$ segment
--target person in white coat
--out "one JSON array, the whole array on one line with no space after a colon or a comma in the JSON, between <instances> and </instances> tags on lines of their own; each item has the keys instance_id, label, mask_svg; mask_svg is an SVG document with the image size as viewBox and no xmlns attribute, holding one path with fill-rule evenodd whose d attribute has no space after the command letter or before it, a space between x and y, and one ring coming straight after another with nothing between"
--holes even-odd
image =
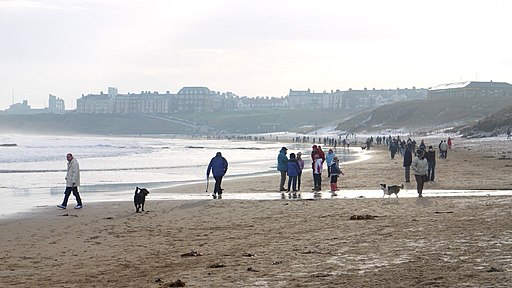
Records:
<instances>
[{"instance_id":1,"label":"person in white coat","mask_svg":"<svg viewBox=\"0 0 512 288\"><path fill-rule=\"evenodd\" d=\"M62 203L56 206L62 209L66 209L68 200L71 193L72 192L76 199L77 205L73 208L77 209L81 209L83 206L78 190L78 186L80 185L80 171L78 162L71 153L68 153L66 157L68 162L67 165L67 173L65 178L66 182L66 188L64 194L64 199Z\"/></svg>"},{"instance_id":2,"label":"person in white coat","mask_svg":"<svg viewBox=\"0 0 512 288\"><path fill-rule=\"evenodd\" d=\"M413 158L411 166L412 169L417 183L417 187L418 197L423 197L422 194L424 184L427 177L428 166L428 162L426 158L425 159L425 154L423 150L419 149L418 151L417 149L416 157Z\"/></svg>"}]
</instances>

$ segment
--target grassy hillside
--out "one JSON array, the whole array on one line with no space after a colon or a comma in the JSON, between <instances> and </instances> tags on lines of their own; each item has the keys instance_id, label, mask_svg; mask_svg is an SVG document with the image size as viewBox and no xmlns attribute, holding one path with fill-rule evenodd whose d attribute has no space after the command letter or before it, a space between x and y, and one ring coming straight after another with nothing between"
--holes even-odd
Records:
<instances>
[{"instance_id":1,"label":"grassy hillside","mask_svg":"<svg viewBox=\"0 0 512 288\"><path fill-rule=\"evenodd\" d=\"M465 137L486 136L506 135L507 129L512 128L512 105L511 105L488 116L480 120L475 124L462 127L457 127L453 130L459 130Z\"/></svg>"},{"instance_id":2,"label":"grassy hillside","mask_svg":"<svg viewBox=\"0 0 512 288\"><path fill-rule=\"evenodd\" d=\"M512 105L512 97L500 99L471 99L439 101L417 100L396 103L382 106L370 111L363 112L346 121L340 122L336 129L344 131L378 131L386 129L398 129L402 128L410 130L423 131L436 130L442 128L448 128L475 122L501 109L505 106Z\"/></svg>"},{"instance_id":3,"label":"grassy hillside","mask_svg":"<svg viewBox=\"0 0 512 288\"><path fill-rule=\"evenodd\" d=\"M484 131L490 133L503 133L512 124L511 117L512 96L507 99L494 99L454 101L438 101L416 100L386 105L354 115L355 111L325 110L264 110L177 114L163 117L139 114L82 114L74 113L59 115L50 114L16 115L0 114L0 131L7 133L14 132L56 134L104 134L108 135L133 134L190 134L205 131L204 126L228 133L259 133L281 131L309 132L328 125L337 125L338 130L355 132L366 131L381 131L387 129L401 129L417 131L427 131L445 128L456 127L457 131L464 129L463 134L472 131Z\"/></svg>"}]
</instances>

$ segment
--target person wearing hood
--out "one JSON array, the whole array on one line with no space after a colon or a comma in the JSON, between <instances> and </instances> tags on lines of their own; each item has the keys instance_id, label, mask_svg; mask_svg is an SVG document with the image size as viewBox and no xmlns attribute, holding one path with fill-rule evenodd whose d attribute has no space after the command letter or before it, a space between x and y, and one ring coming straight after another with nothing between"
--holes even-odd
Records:
<instances>
[{"instance_id":1,"label":"person wearing hood","mask_svg":"<svg viewBox=\"0 0 512 288\"><path fill-rule=\"evenodd\" d=\"M416 154L417 154L412 161L412 163L411 167L414 173L417 184L417 189L418 197L423 197L422 194L424 183L426 179L427 175L428 163L427 159L425 158L425 154L424 150L418 149Z\"/></svg>"},{"instance_id":2,"label":"person wearing hood","mask_svg":"<svg viewBox=\"0 0 512 288\"><path fill-rule=\"evenodd\" d=\"M286 156L287 152L288 149L286 147L282 147L278 155L277 160L278 164L277 165L277 170L280 171L281 176L280 181L280 185L279 189L282 193L282 191L287 191L287 190L284 186L286 181L288 156Z\"/></svg>"},{"instance_id":3,"label":"person wearing hood","mask_svg":"<svg viewBox=\"0 0 512 288\"><path fill-rule=\"evenodd\" d=\"M221 184L223 176L224 176L228 169L228 163L226 159L222 156L221 152L217 152L215 157L212 158L208 166L206 175L208 179L211 170L215 181L215 186L214 191L212 195L214 199L218 198L222 198L222 193L223 189L221 188Z\"/></svg>"}]
</instances>

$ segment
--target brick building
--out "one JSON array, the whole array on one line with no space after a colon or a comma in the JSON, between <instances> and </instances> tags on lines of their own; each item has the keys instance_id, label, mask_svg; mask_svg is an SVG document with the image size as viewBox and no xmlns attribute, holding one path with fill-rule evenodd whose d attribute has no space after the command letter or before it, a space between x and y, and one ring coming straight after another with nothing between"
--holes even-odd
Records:
<instances>
[{"instance_id":1,"label":"brick building","mask_svg":"<svg viewBox=\"0 0 512 288\"><path fill-rule=\"evenodd\" d=\"M218 111L221 107L221 96L217 93L205 87L183 87L177 94L173 94L168 91L162 94L157 92L143 91L137 94L133 93L123 94L119 94L116 88L110 87L108 94L101 93L97 94L82 95L77 101L77 106L76 111L79 113L134 113L157 114L165 114L185 112Z\"/></svg>"}]
</instances>

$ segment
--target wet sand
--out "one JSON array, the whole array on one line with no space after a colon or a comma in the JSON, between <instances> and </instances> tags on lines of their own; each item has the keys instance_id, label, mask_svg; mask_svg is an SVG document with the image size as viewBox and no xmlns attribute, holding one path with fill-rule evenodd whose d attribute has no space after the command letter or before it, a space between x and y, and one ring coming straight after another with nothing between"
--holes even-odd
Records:
<instances>
[{"instance_id":1,"label":"wet sand","mask_svg":"<svg viewBox=\"0 0 512 288\"><path fill-rule=\"evenodd\" d=\"M110 203L93 203L80 210L59 210L49 207L23 218L1 220L0 248L0 287L168 287L171 282L181 279L189 287L509 287L512 280L512 196L480 197L429 197L428 189L512 189L512 142L474 143L468 140L457 140L453 149L449 151L447 160L438 160L437 180L425 187L424 198L343 199L343 189L374 189L380 183L402 183L403 177L402 158L391 160L384 148L373 149L371 159L343 167L346 174L341 180L340 195L335 199L305 200L272 200L250 201L222 199L216 200L164 201L147 199L145 213L135 214L132 202ZM276 192L278 179L278 175L226 181L224 185L226 196L231 192ZM205 191L205 184L169 188L169 192ZM311 175L305 174L303 193L311 193ZM350 220L352 215L373 215L367 220ZM180 256L191 251L199 252L200 256L184 257Z\"/></svg>"}]
</instances>

